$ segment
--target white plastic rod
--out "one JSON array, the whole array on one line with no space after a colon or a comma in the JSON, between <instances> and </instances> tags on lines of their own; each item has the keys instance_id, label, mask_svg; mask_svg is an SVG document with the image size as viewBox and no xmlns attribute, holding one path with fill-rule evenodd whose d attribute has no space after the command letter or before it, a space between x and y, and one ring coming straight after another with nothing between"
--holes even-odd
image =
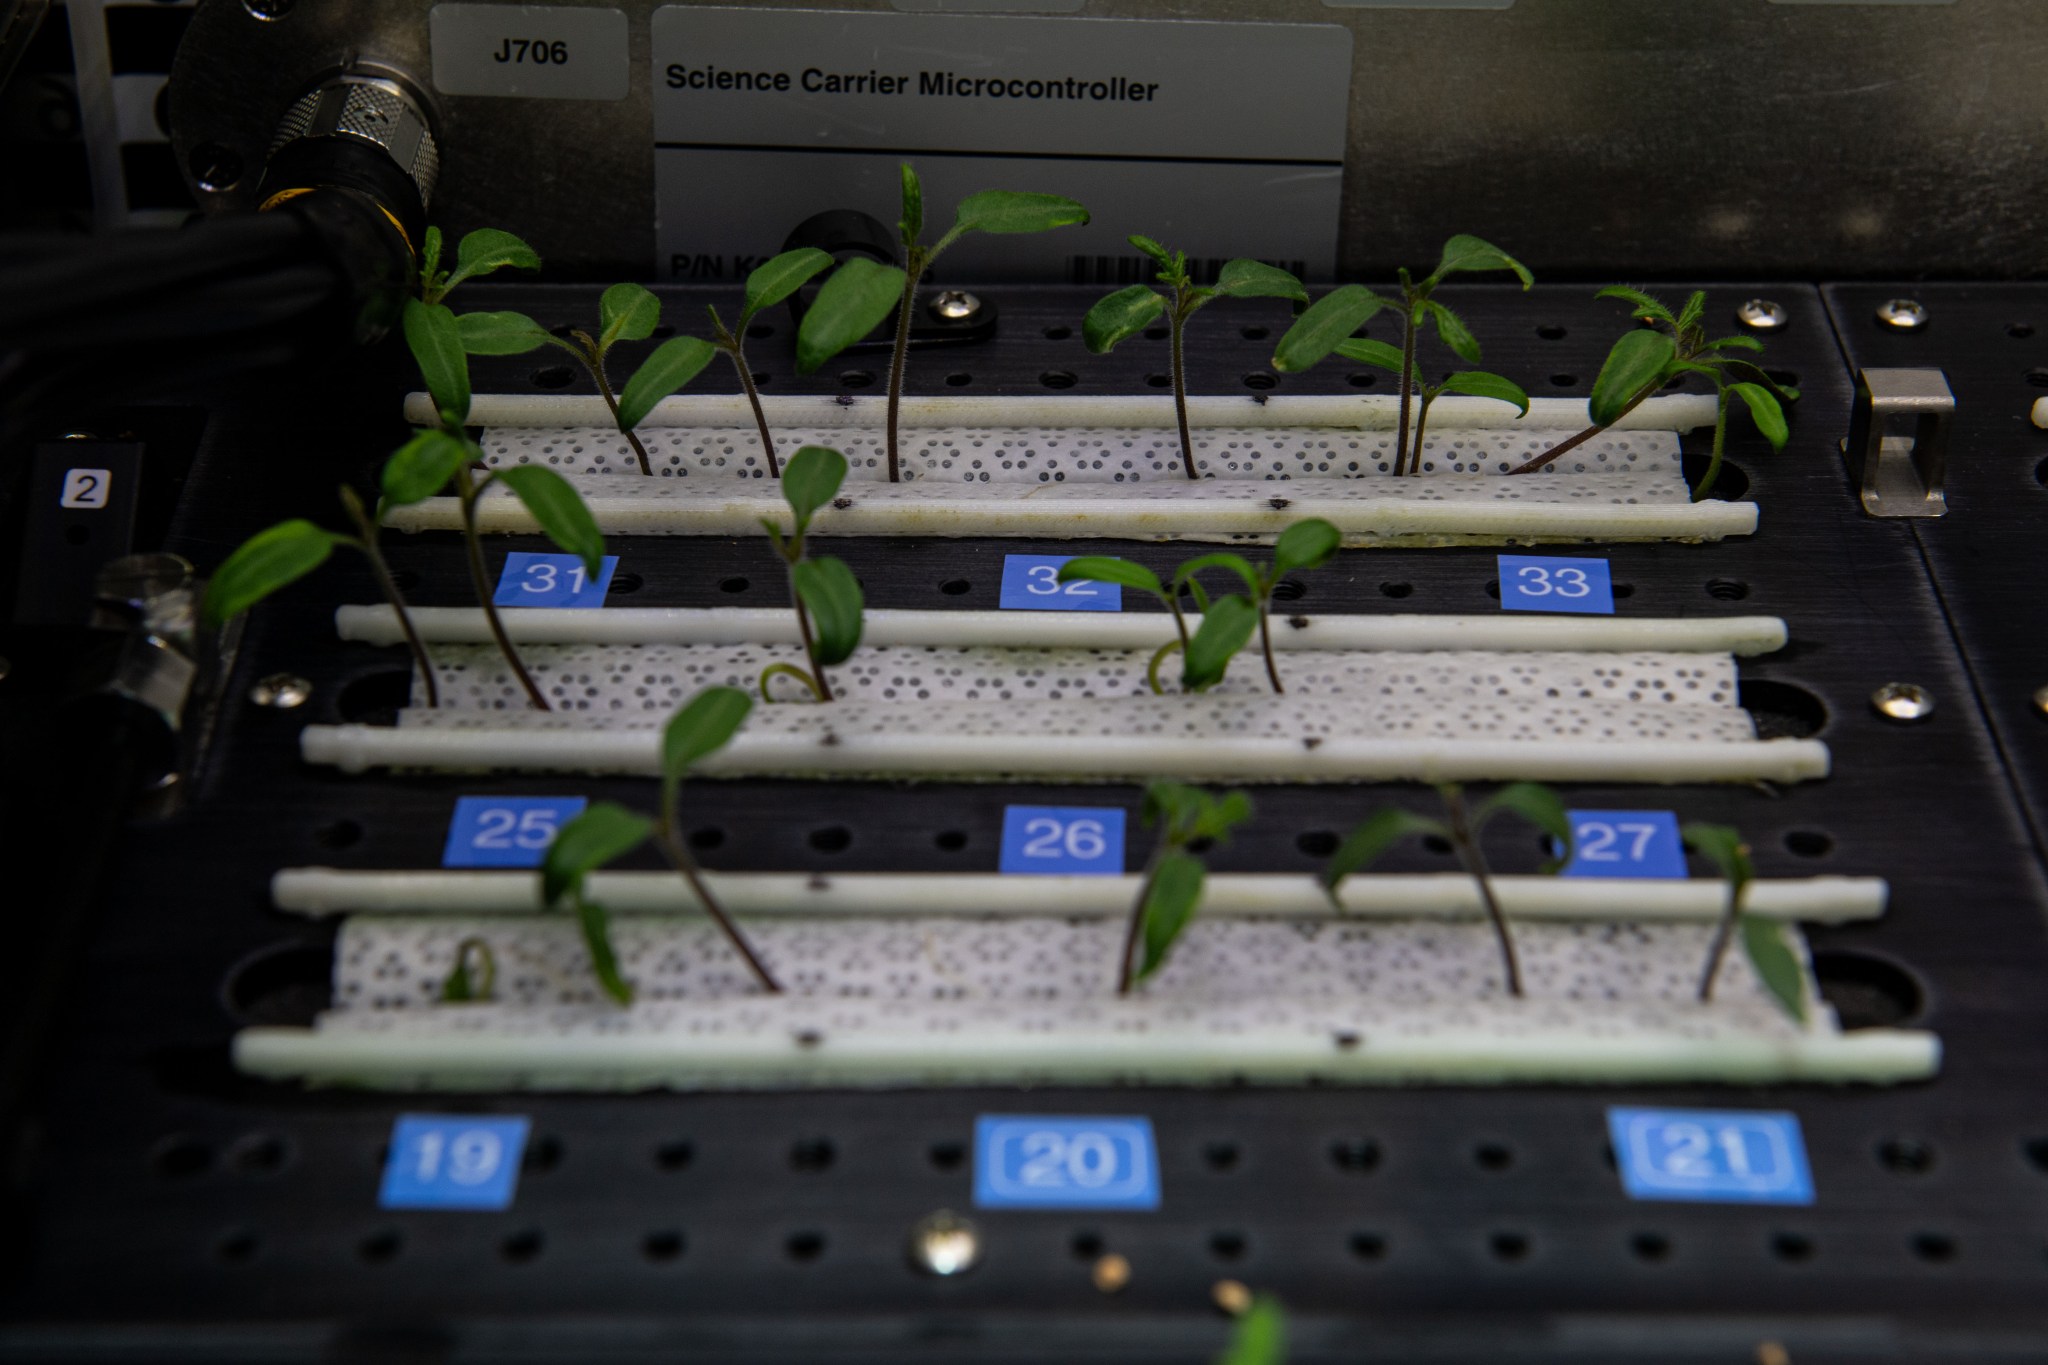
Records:
<instances>
[{"instance_id":1,"label":"white plastic rod","mask_svg":"<svg viewBox=\"0 0 2048 1365\"><path fill-rule=\"evenodd\" d=\"M1785 1082L1892 1083L1925 1078L1939 1069L1940 1041L1926 1032L1881 1029L1785 1036L1694 1037L1680 1027L1657 1031L1440 1027L1416 1034L1336 1031L1321 1040L1296 1029L1250 1029L1228 1034L1179 1027L1119 1028L1113 1023L1048 1032L977 1026L971 1015L941 1037L921 1032L840 1036L812 1027L820 1012L799 1002L758 1001L754 1009L789 1013L788 1029L619 1031L598 1036L497 1035L472 1025L458 1032L272 1028L245 1029L234 1040L234 1063L250 1075L387 1088L456 1089L605 1089L1053 1083L1067 1084L1164 1083L1538 1083Z\"/></svg>"},{"instance_id":2,"label":"white plastic rod","mask_svg":"<svg viewBox=\"0 0 2048 1365\"><path fill-rule=\"evenodd\" d=\"M1374 739L1331 736L1311 750L1292 739L1211 735L1191 744L1182 734L1088 734L1084 735L879 733L840 736L751 730L696 766L705 776L908 777L995 780L1026 775L1115 782L1173 778L1204 781L1622 781L1647 783L1797 781L1825 778L1830 761L1826 745L1813 740L1616 742ZM661 771L658 730L468 729L309 724L302 732L303 758L358 773L375 768L656 775Z\"/></svg>"},{"instance_id":3,"label":"white plastic rod","mask_svg":"<svg viewBox=\"0 0 2048 1365\"><path fill-rule=\"evenodd\" d=\"M874 915L1119 917L1130 913L1139 876L1006 876L991 874L852 874L712 873L705 878L726 910L746 916L847 916ZM282 910L316 917L345 914L542 914L538 873L519 871L366 871L310 867L280 870L272 880L272 901ZM1712 921L1724 912L1727 887L1719 880L1575 878L1509 875L1491 879L1505 913L1525 920ZM1345 917L1475 919L1484 913L1474 883L1463 873L1352 876L1339 887ZM1745 911L1779 920L1833 923L1878 918L1887 906L1887 884L1880 878L1820 877L1751 882ZM1203 916L1325 919L1339 917L1312 875L1217 873L1208 878L1202 903ZM661 872L597 872L588 879L590 896L617 914L693 913L700 907L680 876Z\"/></svg>"},{"instance_id":4,"label":"white plastic rod","mask_svg":"<svg viewBox=\"0 0 2048 1365\"><path fill-rule=\"evenodd\" d=\"M1789 638L1785 622L1775 617L1638 618L1499 613L1492 615L1352 615L1277 617L1273 642L1276 650L1459 651L1663 651L1760 655L1783 648ZM868 609L863 616L863 643L871 646L1137 649L1154 647L1167 638L1171 622L1163 612L1106 613ZM605 608L601 610L509 608L499 612L510 637L520 643L726 645L799 643L794 613L786 608ZM491 643L487 622L476 608L415 607L411 618L424 639L436 643ZM339 607L335 621L342 639L388 645L404 643L395 612L386 604Z\"/></svg>"},{"instance_id":5,"label":"white plastic rod","mask_svg":"<svg viewBox=\"0 0 2048 1365\"><path fill-rule=\"evenodd\" d=\"M1714 500L1679 503L1494 500L1479 494L1430 500L1361 496L1354 486L1340 495L1318 493L1306 480L1293 480L1286 499L1273 498L1271 483L1207 481L1193 485L1160 484L1138 492L1117 484L1022 485L880 484L858 486L814 523L815 535L1036 536L1051 538L1203 539L1276 535L1300 519L1318 517L1332 522L1350 545L1664 540L1709 541L1755 533L1757 504ZM686 496L644 496L623 476L582 476L573 480L599 526L608 533L758 537L762 518L779 519L788 512L774 490L712 485ZM406 532L460 529L458 500L439 496L391 511L386 524ZM485 533L533 533L539 525L516 497L485 496L478 504L477 525Z\"/></svg>"},{"instance_id":6,"label":"white plastic rod","mask_svg":"<svg viewBox=\"0 0 2048 1365\"><path fill-rule=\"evenodd\" d=\"M1043 396L1027 397L904 397L898 425L907 428L963 427L1172 428L1176 417L1168 396ZM1190 427L1394 429L1398 420L1398 398L1390 395L1192 396L1187 403ZM1591 424L1585 399L1534 398L1525 417L1500 400L1447 395L1431 405L1431 422L1436 431L1548 428L1568 432ZM478 394L473 396L467 423L488 427L616 427L611 413L599 396ZM875 428L884 425L885 401L878 396L762 396L770 427ZM661 401L641 423L642 427L754 427L753 410L741 395L676 395ZM1712 395L1666 395L1646 401L1611 429L1685 431L1714 423L1717 405ZM404 401L406 419L427 426L439 420L429 395L415 391Z\"/></svg>"}]
</instances>

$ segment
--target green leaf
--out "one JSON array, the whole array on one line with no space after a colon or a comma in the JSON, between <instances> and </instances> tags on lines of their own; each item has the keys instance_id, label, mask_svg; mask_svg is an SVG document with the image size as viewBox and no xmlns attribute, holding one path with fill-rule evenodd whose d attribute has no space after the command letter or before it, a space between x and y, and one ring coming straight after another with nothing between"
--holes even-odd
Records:
<instances>
[{"instance_id":1,"label":"green leaf","mask_svg":"<svg viewBox=\"0 0 2048 1365\"><path fill-rule=\"evenodd\" d=\"M1249 796L1242 791L1232 790L1217 798L1210 798L1205 792L1190 833L1190 840L1208 840L1218 843L1225 841L1233 830L1253 815L1253 805Z\"/></svg>"},{"instance_id":2,"label":"green leaf","mask_svg":"<svg viewBox=\"0 0 2048 1365\"><path fill-rule=\"evenodd\" d=\"M495 960L488 943L480 937L464 938L457 946L454 965L442 986L440 999L445 1003L489 1002L493 997L496 971ZM470 963L472 956L476 957L477 969L473 975Z\"/></svg>"},{"instance_id":3,"label":"green leaf","mask_svg":"<svg viewBox=\"0 0 2048 1365\"><path fill-rule=\"evenodd\" d=\"M471 397L470 382L459 325L452 311L443 304L426 304L417 299L406 300L402 322L406 339L437 409L446 425L460 426L467 417Z\"/></svg>"},{"instance_id":4,"label":"green leaf","mask_svg":"<svg viewBox=\"0 0 2048 1365\"><path fill-rule=\"evenodd\" d=\"M1669 335L1660 331L1632 330L1620 337L1611 348L1594 383L1589 403L1589 415L1594 425L1604 427L1617 421L1632 400L1646 388L1662 383L1668 376L1676 356L1675 344Z\"/></svg>"},{"instance_id":5,"label":"green leaf","mask_svg":"<svg viewBox=\"0 0 2048 1365\"><path fill-rule=\"evenodd\" d=\"M1481 358L1481 350L1476 338L1458 315L1444 305L1434 300L1426 300L1423 305L1426 314L1434 321L1439 337L1462 359L1470 363L1478 363Z\"/></svg>"},{"instance_id":6,"label":"green leaf","mask_svg":"<svg viewBox=\"0 0 2048 1365\"><path fill-rule=\"evenodd\" d=\"M1769 992L1795 1021L1804 1025L1808 1020L1805 971L1797 955L1786 941L1785 926L1764 916L1742 914L1739 921L1742 943L1752 967Z\"/></svg>"},{"instance_id":7,"label":"green leaf","mask_svg":"<svg viewBox=\"0 0 2048 1365\"><path fill-rule=\"evenodd\" d=\"M1320 518L1311 518L1290 525L1276 538L1272 574L1275 579L1290 572L1321 567L1336 553L1341 543L1341 534L1333 524Z\"/></svg>"},{"instance_id":8,"label":"green leaf","mask_svg":"<svg viewBox=\"0 0 2048 1365\"><path fill-rule=\"evenodd\" d=\"M1148 592L1156 597L1166 598L1166 591L1156 574L1143 566L1123 559L1103 556L1086 556L1071 559L1059 567L1056 582L1089 581L1111 583Z\"/></svg>"},{"instance_id":9,"label":"green leaf","mask_svg":"<svg viewBox=\"0 0 2048 1365\"><path fill-rule=\"evenodd\" d=\"M345 539L302 519L293 519L271 526L251 537L228 556L208 582L202 605L203 620L215 627L252 607L263 598L305 576L325 562L337 544L347 543Z\"/></svg>"},{"instance_id":10,"label":"green leaf","mask_svg":"<svg viewBox=\"0 0 2048 1365\"><path fill-rule=\"evenodd\" d=\"M1530 403L1527 393L1518 385L1503 376L1484 371L1460 371L1449 375L1441 385L1441 390L1468 396L1497 399L1515 405L1523 415L1527 413Z\"/></svg>"},{"instance_id":11,"label":"green leaf","mask_svg":"<svg viewBox=\"0 0 2048 1365\"><path fill-rule=\"evenodd\" d=\"M1213 568L1223 568L1235 574L1244 584L1248 595L1255 600L1263 593L1264 584L1261 576L1255 567L1241 556L1228 552L1216 552L1185 562L1176 570L1173 580L1173 591L1177 594L1183 585L1194 581L1198 574ZM1202 609L1206 611L1208 606L1204 602Z\"/></svg>"},{"instance_id":12,"label":"green leaf","mask_svg":"<svg viewBox=\"0 0 2048 1365\"><path fill-rule=\"evenodd\" d=\"M1603 288L1595 294L1596 299L1615 298L1630 303L1632 315L1652 318L1676 328L1676 319L1666 306L1645 292L1626 286L1617 285Z\"/></svg>"},{"instance_id":13,"label":"green leaf","mask_svg":"<svg viewBox=\"0 0 2048 1365\"><path fill-rule=\"evenodd\" d=\"M1207 793L1190 785L1168 781L1154 781L1147 786L1141 807L1141 822L1148 827L1162 826L1162 834L1166 842L1173 844L1186 842L1209 799Z\"/></svg>"},{"instance_id":14,"label":"green leaf","mask_svg":"<svg viewBox=\"0 0 2048 1365\"><path fill-rule=\"evenodd\" d=\"M1174 266L1174 257L1164 246L1152 238L1133 234L1126 239L1129 243L1153 259L1163 271L1171 271Z\"/></svg>"},{"instance_id":15,"label":"green leaf","mask_svg":"<svg viewBox=\"0 0 2048 1365\"><path fill-rule=\"evenodd\" d=\"M1222 680L1232 659L1251 638L1257 627L1260 613L1251 600L1241 595L1232 594L1214 601L1204 614L1183 658L1183 687L1190 691L1203 691Z\"/></svg>"},{"instance_id":16,"label":"green leaf","mask_svg":"<svg viewBox=\"0 0 2048 1365\"><path fill-rule=\"evenodd\" d=\"M470 446L442 427L420 431L388 459L382 471L380 488L385 505L393 507L411 505L433 496L446 487L460 466L470 459Z\"/></svg>"},{"instance_id":17,"label":"green leaf","mask_svg":"<svg viewBox=\"0 0 2048 1365\"><path fill-rule=\"evenodd\" d=\"M618 426L622 432L631 430L639 425L659 402L684 387L699 374L718 352L710 342L694 337L673 337L657 346L629 379L619 395Z\"/></svg>"},{"instance_id":18,"label":"green leaf","mask_svg":"<svg viewBox=\"0 0 2048 1365\"><path fill-rule=\"evenodd\" d=\"M1355 362L1374 366L1399 375L1402 367L1402 352L1400 348L1384 341L1354 337L1340 342L1334 349L1335 354Z\"/></svg>"},{"instance_id":19,"label":"green leaf","mask_svg":"<svg viewBox=\"0 0 2048 1365\"><path fill-rule=\"evenodd\" d=\"M1178 851L1163 854L1152 876L1142 911L1142 958L1133 980L1142 983L1165 964L1176 940L1192 920L1203 893L1205 870L1200 858Z\"/></svg>"},{"instance_id":20,"label":"green leaf","mask_svg":"<svg viewBox=\"0 0 2048 1365\"><path fill-rule=\"evenodd\" d=\"M848 470L846 458L837 450L818 446L803 446L784 463L781 479L781 489L795 516L797 536L806 532L814 514L837 495Z\"/></svg>"},{"instance_id":21,"label":"green leaf","mask_svg":"<svg viewBox=\"0 0 2048 1365\"><path fill-rule=\"evenodd\" d=\"M423 287L430 287L438 271L443 245L443 236L439 227L430 225L424 231L419 266L420 280Z\"/></svg>"},{"instance_id":22,"label":"green leaf","mask_svg":"<svg viewBox=\"0 0 2048 1365\"><path fill-rule=\"evenodd\" d=\"M1789 427L1783 410L1777 398L1763 386L1748 381L1728 385L1727 390L1741 398L1747 406L1758 429L1776 450L1782 450L1789 439Z\"/></svg>"},{"instance_id":23,"label":"green leaf","mask_svg":"<svg viewBox=\"0 0 2048 1365\"><path fill-rule=\"evenodd\" d=\"M1738 831L1732 827L1705 823L1689 822L1681 827L1681 838L1715 866L1722 877L1730 883L1730 894L1738 910L1744 892L1753 875L1747 847Z\"/></svg>"},{"instance_id":24,"label":"green leaf","mask_svg":"<svg viewBox=\"0 0 2048 1365\"><path fill-rule=\"evenodd\" d=\"M1477 806L1472 815L1472 825L1475 835L1498 813L1505 811L1518 815L1549 836L1559 850L1555 865L1560 866L1570 861L1573 847L1573 831L1563 801L1552 789L1538 783L1520 782L1505 786Z\"/></svg>"},{"instance_id":25,"label":"green leaf","mask_svg":"<svg viewBox=\"0 0 2048 1365\"><path fill-rule=\"evenodd\" d=\"M647 288L635 283L626 282L613 285L605 290L600 300L600 353L607 351L617 340L638 341L650 337L659 323L660 305L658 300Z\"/></svg>"},{"instance_id":26,"label":"green leaf","mask_svg":"<svg viewBox=\"0 0 2048 1365\"><path fill-rule=\"evenodd\" d=\"M1255 1298L1251 1307L1236 1320L1230 1343L1214 1365L1284 1365L1287 1355L1286 1316L1277 1299L1263 1294Z\"/></svg>"},{"instance_id":27,"label":"green leaf","mask_svg":"<svg viewBox=\"0 0 2048 1365\"><path fill-rule=\"evenodd\" d=\"M1694 291L1681 308L1676 319L1677 330L1682 332L1697 326L1704 314L1706 299L1705 291Z\"/></svg>"},{"instance_id":28,"label":"green leaf","mask_svg":"<svg viewBox=\"0 0 2048 1365\"><path fill-rule=\"evenodd\" d=\"M1708 343L1703 349L1709 351L1715 351L1733 348L1759 353L1764 350L1764 345L1759 339L1752 336L1738 334L1721 338Z\"/></svg>"},{"instance_id":29,"label":"green leaf","mask_svg":"<svg viewBox=\"0 0 2048 1365\"><path fill-rule=\"evenodd\" d=\"M671 785L679 783L691 765L726 746L750 713L753 703L746 692L729 686L711 686L699 692L677 711L664 728L662 749L664 781Z\"/></svg>"},{"instance_id":30,"label":"green leaf","mask_svg":"<svg viewBox=\"0 0 2048 1365\"><path fill-rule=\"evenodd\" d=\"M444 294L465 280L507 268L539 271L542 263L537 253L521 239L511 233L496 229L484 228L467 233L458 244L456 267L441 290Z\"/></svg>"},{"instance_id":31,"label":"green leaf","mask_svg":"<svg viewBox=\"0 0 2048 1365\"><path fill-rule=\"evenodd\" d=\"M915 171L909 163L905 162L900 164L902 195L902 216L898 224L905 245L916 243L922 236L924 224L923 203L921 185Z\"/></svg>"},{"instance_id":32,"label":"green leaf","mask_svg":"<svg viewBox=\"0 0 2048 1365\"><path fill-rule=\"evenodd\" d=\"M1215 289L1216 293L1234 298L1275 297L1292 299L1307 304L1308 295L1300 280L1291 273L1255 260L1234 259L1225 263L1220 271Z\"/></svg>"},{"instance_id":33,"label":"green leaf","mask_svg":"<svg viewBox=\"0 0 2048 1365\"><path fill-rule=\"evenodd\" d=\"M765 262L750 273L745 284L744 316L749 317L760 310L781 302L816 275L832 265L832 257L821 249L808 247L782 253Z\"/></svg>"},{"instance_id":34,"label":"green leaf","mask_svg":"<svg viewBox=\"0 0 2048 1365\"><path fill-rule=\"evenodd\" d=\"M1086 225L1090 220L1089 211L1075 200L1050 194L991 190L969 195L958 207L955 224L948 237L957 237L973 231L1010 235L1042 232L1066 226Z\"/></svg>"},{"instance_id":35,"label":"green leaf","mask_svg":"<svg viewBox=\"0 0 2048 1365\"><path fill-rule=\"evenodd\" d=\"M1355 828L1339 847L1320 875L1321 882L1335 905L1337 889L1344 878L1367 868L1401 839L1414 834L1448 837L1448 832L1441 823L1396 807L1385 807L1375 812Z\"/></svg>"},{"instance_id":36,"label":"green leaf","mask_svg":"<svg viewBox=\"0 0 2048 1365\"><path fill-rule=\"evenodd\" d=\"M1316 301L1295 321L1277 345L1272 362L1275 368L1284 373L1305 371L1326 357L1376 313L1394 306L1362 285L1343 285Z\"/></svg>"},{"instance_id":37,"label":"green leaf","mask_svg":"<svg viewBox=\"0 0 2048 1365\"><path fill-rule=\"evenodd\" d=\"M543 532L563 551L579 557L592 580L600 577L605 547L603 537L590 511L571 484L553 470L542 466L520 465L497 470L496 478L507 485L533 516Z\"/></svg>"},{"instance_id":38,"label":"green leaf","mask_svg":"<svg viewBox=\"0 0 2048 1365\"><path fill-rule=\"evenodd\" d=\"M1533 277L1527 267L1497 247L1475 236L1459 233L1446 240L1438 266L1424 283L1425 290L1453 273L1509 270L1516 275L1525 290L1533 286Z\"/></svg>"},{"instance_id":39,"label":"green leaf","mask_svg":"<svg viewBox=\"0 0 2048 1365\"><path fill-rule=\"evenodd\" d=\"M545 850L542 863L542 896L544 907L553 908L568 895L580 895L586 875L635 849L653 833L653 822L613 802L595 802L562 826Z\"/></svg>"},{"instance_id":40,"label":"green leaf","mask_svg":"<svg viewBox=\"0 0 2048 1365\"><path fill-rule=\"evenodd\" d=\"M524 354L556 340L550 333L527 315L514 311L469 312L456 318L462 349L469 355L507 355Z\"/></svg>"},{"instance_id":41,"label":"green leaf","mask_svg":"<svg viewBox=\"0 0 2048 1365\"><path fill-rule=\"evenodd\" d=\"M1730 357L1709 357L1709 363L1719 367L1723 375L1732 380L1751 383L1763 388L1782 403L1797 402L1800 396L1797 388L1781 385L1765 371L1748 360Z\"/></svg>"},{"instance_id":42,"label":"green leaf","mask_svg":"<svg viewBox=\"0 0 2048 1365\"><path fill-rule=\"evenodd\" d=\"M904 270L863 257L853 257L840 266L827 280L800 324L797 346L799 372L810 374L827 360L868 336L897 306L906 279Z\"/></svg>"},{"instance_id":43,"label":"green leaf","mask_svg":"<svg viewBox=\"0 0 2048 1365\"><path fill-rule=\"evenodd\" d=\"M1165 311L1165 300L1149 285L1135 284L1106 296L1095 303L1084 317L1083 330L1085 345L1092 354L1105 354L1122 341L1142 331Z\"/></svg>"},{"instance_id":44,"label":"green leaf","mask_svg":"<svg viewBox=\"0 0 2048 1365\"><path fill-rule=\"evenodd\" d=\"M863 591L851 570L838 558L822 557L800 561L792 570L793 586L809 611L816 639L817 662L821 667L841 663L853 654L862 636Z\"/></svg>"},{"instance_id":45,"label":"green leaf","mask_svg":"<svg viewBox=\"0 0 2048 1365\"><path fill-rule=\"evenodd\" d=\"M575 911L580 932L591 960L592 969L606 995L619 1005L630 1005L634 996L633 988L621 975L616 955L610 939L608 914L603 906L585 898L579 892L575 902Z\"/></svg>"}]
</instances>

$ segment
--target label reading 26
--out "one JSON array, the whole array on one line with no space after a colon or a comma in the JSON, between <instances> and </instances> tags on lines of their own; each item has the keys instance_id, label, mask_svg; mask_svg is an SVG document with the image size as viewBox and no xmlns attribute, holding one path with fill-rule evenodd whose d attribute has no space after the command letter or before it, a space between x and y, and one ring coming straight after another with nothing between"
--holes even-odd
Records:
<instances>
[{"instance_id":1,"label":"label reading 26","mask_svg":"<svg viewBox=\"0 0 2048 1365\"><path fill-rule=\"evenodd\" d=\"M1121 611L1121 586L1114 584L1080 580L1062 583L1058 579L1059 570L1071 556L1005 555L999 605L1003 609L1113 611Z\"/></svg>"},{"instance_id":2,"label":"label reading 26","mask_svg":"<svg viewBox=\"0 0 2048 1365\"><path fill-rule=\"evenodd\" d=\"M1614 604L1608 563L1605 559L1501 555L1497 557L1501 607L1506 610L1600 614L1614 614Z\"/></svg>"},{"instance_id":3,"label":"label reading 26","mask_svg":"<svg viewBox=\"0 0 2048 1365\"><path fill-rule=\"evenodd\" d=\"M526 62L536 65L566 65L570 59L567 42L560 40L553 41L505 38L492 59L499 63L513 63Z\"/></svg>"},{"instance_id":4,"label":"label reading 26","mask_svg":"<svg viewBox=\"0 0 2048 1365\"><path fill-rule=\"evenodd\" d=\"M1004 874L1119 875L1124 871L1125 813L1122 808L1070 808L1006 806L999 869Z\"/></svg>"}]
</instances>

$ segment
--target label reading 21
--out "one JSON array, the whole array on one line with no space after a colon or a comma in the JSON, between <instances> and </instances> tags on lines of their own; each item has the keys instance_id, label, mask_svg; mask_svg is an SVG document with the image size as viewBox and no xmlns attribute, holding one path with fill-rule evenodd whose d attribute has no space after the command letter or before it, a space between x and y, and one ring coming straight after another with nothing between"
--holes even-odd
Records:
<instances>
[{"instance_id":1,"label":"label reading 21","mask_svg":"<svg viewBox=\"0 0 2048 1365\"><path fill-rule=\"evenodd\" d=\"M1114 584L1080 580L1064 583L1058 582L1058 571L1072 556L1051 556L1010 554L1005 556L999 606L1004 609L1113 612L1121 610L1121 586Z\"/></svg>"},{"instance_id":2,"label":"label reading 21","mask_svg":"<svg viewBox=\"0 0 2048 1365\"><path fill-rule=\"evenodd\" d=\"M601 608L618 562L618 556L604 555L599 576L594 581L590 579L580 558L575 555L513 552L508 557L493 596L494 606L512 607Z\"/></svg>"}]
</instances>

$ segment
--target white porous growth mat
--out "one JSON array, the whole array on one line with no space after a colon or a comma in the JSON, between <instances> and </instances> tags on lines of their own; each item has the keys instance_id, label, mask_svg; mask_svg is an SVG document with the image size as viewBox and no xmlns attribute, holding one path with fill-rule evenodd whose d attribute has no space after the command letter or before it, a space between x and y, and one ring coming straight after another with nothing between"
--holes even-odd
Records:
<instances>
[{"instance_id":1,"label":"white porous growth mat","mask_svg":"<svg viewBox=\"0 0 2048 1365\"><path fill-rule=\"evenodd\" d=\"M1205 781L1498 780L1797 781L1826 775L1827 749L1814 741L1760 739L1737 699L1734 659L1725 651L1639 649L1537 650L1542 633L1506 626L1520 648L1490 651L1484 628L1469 631L1474 650L1343 649L1336 618L1325 618L1324 648L1295 648L1278 655L1286 694L1272 694L1255 647L1237 658L1223 684L1205 695L1152 694L1145 681L1146 658L1172 631L1161 615L1123 617L1096 648L975 644L872 645L829 672L836 700L758 706L730 746L696 765L704 776L911 777L989 780L1026 776L1129 782L1169 776ZM531 710L501 657L487 645L434 643L443 704L405 708L397 726L307 726L301 737L306 758L355 771L376 767L658 773L658 729L689 696L712 684L752 690L766 665L802 659L792 644L738 641L739 623L719 622L712 643L524 643L521 654L553 710ZM925 613L936 627L957 615L962 639L972 641L983 613ZM1760 632L1737 627L1728 637L1752 641Z\"/></svg>"},{"instance_id":2,"label":"white porous growth mat","mask_svg":"<svg viewBox=\"0 0 2048 1365\"><path fill-rule=\"evenodd\" d=\"M780 457L810 443L838 448L850 461L848 484L816 523L817 534L1009 535L1261 540L1310 515L1332 520L1351 544L1435 544L1602 540L1708 540L1754 532L1757 508L1749 502L1693 501L1682 473L1677 432L1714 420L1711 398L1660 397L1535 475L1504 477L1510 469L1588 425L1584 401L1538 398L1526 418L1494 400L1447 398L1435 404L1418 475L1392 475L1396 400L1384 397L1278 397L1191 400L1197 482L1186 479L1170 401L1162 398L906 399L901 417L901 483L888 483L883 401L873 397L766 399ZM649 479L596 398L479 395L470 414L491 466L542 465L572 479L606 532L755 535L762 517L787 518L749 409L737 399L703 396L670 397L637 430L654 470ZM494 490L480 504L479 525L493 531L532 530L529 515L507 492ZM457 526L453 500L437 499L393 512L390 524L408 530ZM416 394L406 408L413 420L432 420L431 408Z\"/></svg>"},{"instance_id":3,"label":"white porous growth mat","mask_svg":"<svg viewBox=\"0 0 2048 1365\"><path fill-rule=\"evenodd\" d=\"M281 904L380 902L385 911L347 919L338 940L333 1005L310 1029L251 1028L236 1039L237 1063L256 1074L382 1087L591 1089L1003 1083L1180 1083L1901 1080L1932 1074L1939 1057L1932 1035L1888 1029L1844 1033L1816 996L1802 1028L1771 1001L1738 951L1727 958L1708 1006L1693 999L1718 908L1713 895L1672 896L1647 918L1601 921L1561 906L1513 925L1527 996L1505 995L1496 940L1473 903L1444 900L1444 878L1368 878L1359 899L1378 913L1338 916L1301 900L1315 891L1306 877L1224 878L1164 969L1128 1000L1113 995L1126 908L1087 888L1065 914L978 911L978 883L1003 898L1021 878L955 877L907 895L923 904L911 914L875 910L892 886L920 879L879 877L849 898L792 889L793 878L720 877L785 995L762 993L709 922L685 910L614 916L613 940L638 1000L623 1009L600 997L572 922L520 908L532 878L476 880L463 874L341 874L304 870L279 879ZM1862 918L1881 906L1881 885L1842 879L1820 888L1789 882L1780 909ZM440 1005L440 984L465 938L488 943L497 971L492 1004ZM625 890L630 876L653 895L649 874L614 874L593 891ZM1424 917L1403 914L1406 881L1420 882ZM1099 880L1129 900L1135 878ZM445 898L434 890L436 875L458 878ZM958 895L953 914L931 902Z\"/></svg>"}]
</instances>

